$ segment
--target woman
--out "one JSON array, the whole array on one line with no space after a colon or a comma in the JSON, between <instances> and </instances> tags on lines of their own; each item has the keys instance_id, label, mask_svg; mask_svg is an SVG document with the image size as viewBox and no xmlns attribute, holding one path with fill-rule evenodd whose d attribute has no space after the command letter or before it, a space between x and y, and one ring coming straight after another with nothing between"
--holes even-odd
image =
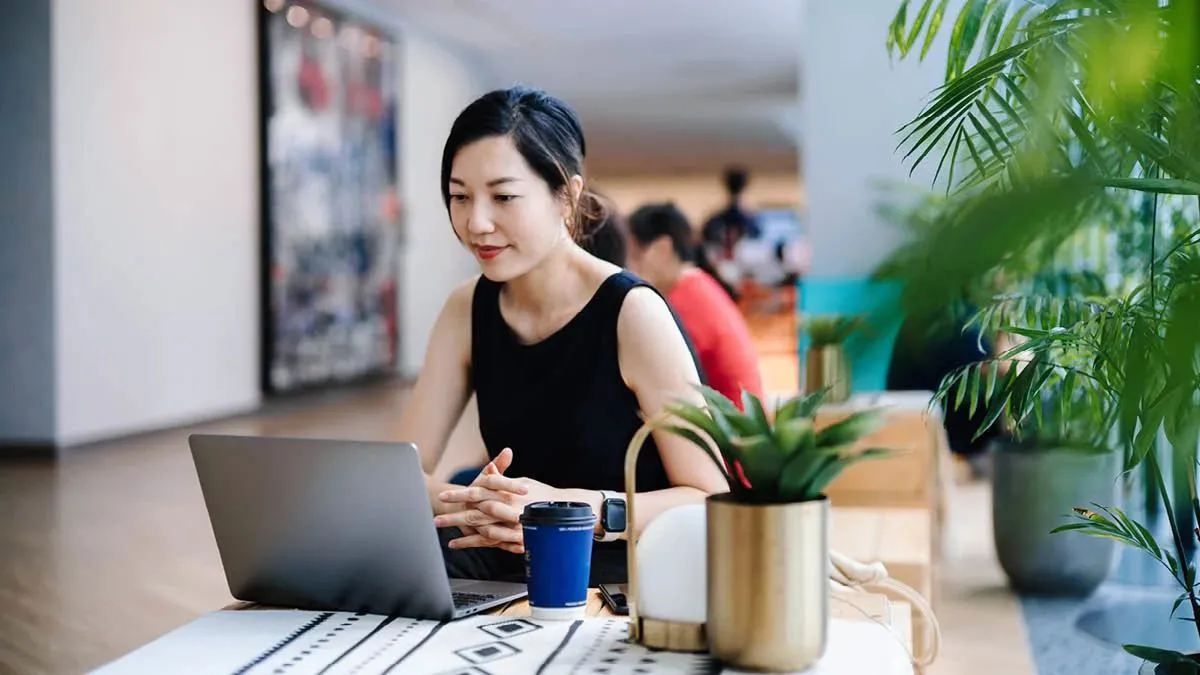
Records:
<instances>
[{"instance_id":1,"label":"woman","mask_svg":"<svg viewBox=\"0 0 1200 675\"><path fill-rule=\"evenodd\" d=\"M401 421L401 434L420 448L436 524L442 536L452 577L517 581L524 578L523 533L518 520L524 506L536 500L586 501L598 513L604 499L623 499L624 450L643 419L679 397L696 400L697 367L680 327L660 295L637 277L584 251L576 241L586 238L591 204L582 179L585 144L579 120L566 104L537 90L515 88L486 93L457 117L444 148L441 187L456 237L475 255L483 274L453 290L435 324L423 367ZM703 451L680 438L655 432L638 461L637 530L669 507L701 502L707 495L728 489L723 477ZM439 483L429 478L472 391L477 395L480 432L492 460L469 488ZM592 584L625 582L624 534L598 527L592 563Z\"/></svg>"}]
</instances>

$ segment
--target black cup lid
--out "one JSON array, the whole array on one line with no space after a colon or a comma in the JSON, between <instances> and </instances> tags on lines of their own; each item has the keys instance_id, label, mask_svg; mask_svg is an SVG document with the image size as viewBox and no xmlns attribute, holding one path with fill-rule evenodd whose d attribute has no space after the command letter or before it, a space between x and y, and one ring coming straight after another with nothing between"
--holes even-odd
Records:
<instances>
[{"instance_id":1,"label":"black cup lid","mask_svg":"<svg viewBox=\"0 0 1200 675\"><path fill-rule=\"evenodd\" d=\"M594 523L595 516L590 505L584 502L562 501L542 501L528 504L523 511L521 518L521 523L538 524L585 524Z\"/></svg>"}]
</instances>

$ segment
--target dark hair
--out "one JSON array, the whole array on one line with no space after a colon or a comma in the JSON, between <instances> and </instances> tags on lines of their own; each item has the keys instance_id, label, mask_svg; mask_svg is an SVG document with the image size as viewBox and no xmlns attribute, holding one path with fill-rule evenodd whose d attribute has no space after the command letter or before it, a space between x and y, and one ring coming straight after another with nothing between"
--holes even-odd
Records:
<instances>
[{"instance_id":1,"label":"dark hair","mask_svg":"<svg viewBox=\"0 0 1200 675\"><path fill-rule=\"evenodd\" d=\"M695 236L687 217L671 202L645 205L632 212L629 218L629 230L633 237L642 245L648 245L664 235L670 238L674 252L684 261L693 261L695 249Z\"/></svg>"},{"instance_id":2,"label":"dark hair","mask_svg":"<svg viewBox=\"0 0 1200 675\"><path fill-rule=\"evenodd\" d=\"M590 196L598 203L597 208L605 214L598 223L596 229L580 244L592 255L621 267L625 267L627 258L627 237L628 227L625 220L611 200L593 191Z\"/></svg>"},{"instance_id":3,"label":"dark hair","mask_svg":"<svg viewBox=\"0 0 1200 675\"><path fill-rule=\"evenodd\" d=\"M518 86L489 92L468 105L455 119L444 147L441 170L441 186L444 203L449 211L450 199L449 184L454 158L463 147L484 138L499 136L510 136L521 155L534 172L546 182L552 193L572 200L566 184L573 175L583 176L586 147L581 122L573 109L563 101L537 89ZM586 185L580 198L571 204L572 217L568 229L577 242L585 239L603 217L599 202L588 193Z\"/></svg>"},{"instance_id":4,"label":"dark hair","mask_svg":"<svg viewBox=\"0 0 1200 675\"><path fill-rule=\"evenodd\" d=\"M730 167L725 170L723 181L727 190L731 196L736 197L742 193L748 183L748 174L745 169L738 167Z\"/></svg>"}]
</instances>

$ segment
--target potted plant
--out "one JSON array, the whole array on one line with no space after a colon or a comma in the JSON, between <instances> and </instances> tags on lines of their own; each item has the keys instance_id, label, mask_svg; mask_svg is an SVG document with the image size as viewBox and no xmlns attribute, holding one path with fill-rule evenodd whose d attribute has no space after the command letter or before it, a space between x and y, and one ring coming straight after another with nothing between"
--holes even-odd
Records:
<instances>
[{"instance_id":1,"label":"potted plant","mask_svg":"<svg viewBox=\"0 0 1200 675\"><path fill-rule=\"evenodd\" d=\"M1103 217L1112 202L1134 204L1139 216L1109 222L1109 232L1129 243L1131 232L1146 233L1123 257L1131 263L1122 288L1109 297L1067 304L1087 311L1053 320L1048 306L1029 306L1045 325L1026 330L1027 341L1002 356L1051 354L1058 344L1070 344L1087 355L1071 371L1103 391L1112 411L1107 420L1124 456L1123 471L1143 470L1148 507L1156 503L1171 532L1162 542L1134 515L1104 504L1077 505L1076 521L1056 530L1108 538L1137 548L1167 568L1184 592L1169 613L1185 609L1200 632L1200 597L1194 564L1200 508L1196 485L1200 334L1200 221L1194 208L1200 199L1200 137L1195 131L1200 109L1200 52L1195 47L1200 4L1191 0L1088 0L1053 2L967 0L955 21L942 21L946 2L923 1L918 8L903 0L887 35L889 50L925 55L939 31L953 25L947 52L945 84L904 129L900 147L914 163L936 162L949 196L941 213L905 253L906 309L917 314L944 301L946 288L958 288L1041 247L1051 249ZM1031 410L1055 363L1048 355L1028 376L996 385L991 404L1021 413ZM1126 650L1149 661L1145 669L1158 673L1200 673L1200 642L1180 652L1128 644ZM1157 448L1160 437L1170 446L1164 459ZM1162 215L1175 207L1175 222ZM1153 508L1141 514L1150 522Z\"/></svg>"},{"instance_id":2,"label":"potted plant","mask_svg":"<svg viewBox=\"0 0 1200 675\"><path fill-rule=\"evenodd\" d=\"M799 671L814 665L825 652L828 618L829 551L828 536L829 502L823 491L848 465L887 454L882 448L858 448L859 440L879 427L882 411L874 409L858 412L822 429L815 428L815 415L828 390L823 389L784 400L769 414L757 396L742 392L743 412L724 395L703 386L704 406L679 401L665 408L671 421L659 427L687 439L705 450L726 476L731 491L708 498L706 509L707 535L707 638L710 654L732 667L775 672Z\"/></svg>"},{"instance_id":3,"label":"potted plant","mask_svg":"<svg viewBox=\"0 0 1200 675\"><path fill-rule=\"evenodd\" d=\"M1050 351L1056 357L1054 367L1046 367L1048 352L1036 353L1029 362L991 359L960 368L944 379L933 400L959 406L970 405L972 418L977 406L1000 412L999 418L985 414L984 423L999 423L1005 430L991 442L993 541L1000 564L1014 589L1029 594L1087 596L1109 577L1117 555L1114 541L1079 534L1052 534L1076 505L1096 503L1115 504L1120 502L1120 457L1112 444L1112 406L1104 392L1076 374L1074 367L1083 352L1059 347ZM1014 405L1012 391L1033 383L1035 378L1044 381L1029 399L1034 410L1021 410L1022 405Z\"/></svg>"},{"instance_id":4,"label":"potted plant","mask_svg":"<svg viewBox=\"0 0 1200 675\"><path fill-rule=\"evenodd\" d=\"M850 367L846 357L845 342L865 322L862 316L846 316L838 314L821 314L803 319L802 327L809 340L804 360L805 372L805 391L814 392L823 389L827 391L826 400L832 403L844 401L849 397Z\"/></svg>"}]
</instances>

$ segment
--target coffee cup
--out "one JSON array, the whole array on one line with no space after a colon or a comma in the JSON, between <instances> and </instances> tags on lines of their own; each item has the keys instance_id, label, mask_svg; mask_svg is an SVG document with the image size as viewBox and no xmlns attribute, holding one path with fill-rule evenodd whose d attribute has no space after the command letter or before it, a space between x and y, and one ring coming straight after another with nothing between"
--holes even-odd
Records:
<instances>
[{"instance_id":1,"label":"coffee cup","mask_svg":"<svg viewBox=\"0 0 1200 675\"><path fill-rule=\"evenodd\" d=\"M528 597L532 618L543 620L571 620L584 617L587 607L593 536L596 518L589 504L580 502L543 501L528 504L522 513L521 522L523 529Z\"/></svg>"}]
</instances>

